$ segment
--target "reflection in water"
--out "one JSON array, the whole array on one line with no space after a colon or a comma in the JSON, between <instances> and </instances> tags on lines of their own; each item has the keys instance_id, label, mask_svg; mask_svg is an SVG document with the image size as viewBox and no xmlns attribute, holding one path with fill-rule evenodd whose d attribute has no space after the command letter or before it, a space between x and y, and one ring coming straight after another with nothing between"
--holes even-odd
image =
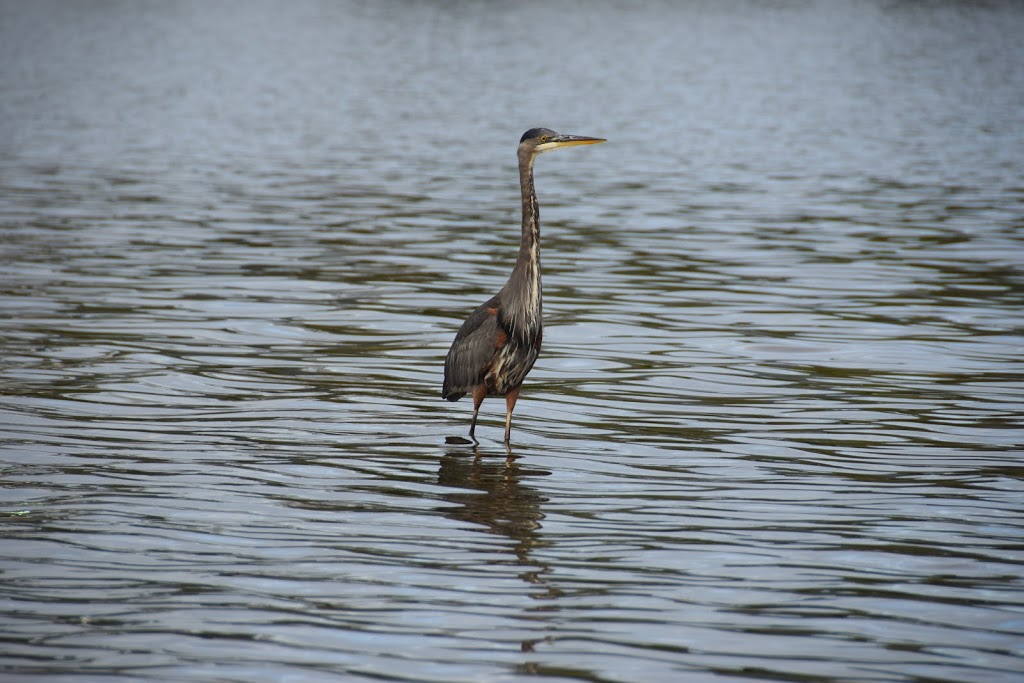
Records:
<instances>
[{"instance_id":1,"label":"reflection in water","mask_svg":"<svg viewBox=\"0 0 1024 683\"><path fill-rule=\"evenodd\" d=\"M464 451L450 451L442 458L437 483L451 490L443 495L444 499L462 506L455 509L444 508L446 515L484 527L488 532L505 536L514 542L513 550L518 562L524 566L535 567L535 562L531 556L533 550L544 547L538 536L544 516L540 506L547 499L535 489L523 483L524 479L547 476L551 472L518 462L510 448L506 445L506 459L500 460L483 455L475 445L470 458ZM540 575L550 570L547 566L540 566L522 577L532 583L541 583Z\"/></svg>"},{"instance_id":2,"label":"reflection in water","mask_svg":"<svg viewBox=\"0 0 1024 683\"><path fill-rule=\"evenodd\" d=\"M537 600L554 600L561 593L549 584L546 575L553 571L549 564L535 560L532 553L549 545L540 538L541 521L544 517L541 506L547 499L535 489L522 483L524 479L549 476L552 472L519 463L510 446L505 443L505 461L489 458L474 444L471 457L462 451L450 451L442 458L438 478L439 484L453 490L443 496L445 500L462 506L454 509L442 508L445 516L482 526L490 533L505 536L514 543L512 551L518 564L527 569L518 576L538 589L530 593ZM519 648L524 652L533 652L539 642L550 642L550 636L543 635L522 640ZM524 618L544 624L543 611L532 607ZM537 673L537 666L528 662L523 670L529 673ZM458 492L459 488L470 492Z\"/></svg>"}]
</instances>

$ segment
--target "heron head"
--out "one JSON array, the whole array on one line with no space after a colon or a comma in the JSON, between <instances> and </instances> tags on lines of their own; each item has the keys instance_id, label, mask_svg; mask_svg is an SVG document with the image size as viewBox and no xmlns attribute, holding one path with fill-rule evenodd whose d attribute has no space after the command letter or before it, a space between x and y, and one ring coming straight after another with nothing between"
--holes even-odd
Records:
<instances>
[{"instance_id":1,"label":"heron head","mask_svg":"<svg viewBox=\"0 0 1024 683\"><path fill-rule=\"evenodd\" d=\"M546 128L533 128L524 133L520 141L520 150L524 149L534 154L558 148L580 145L598 144L607 141L602 138L574 135L561 134Z\"/></svg>"}]
</instances>

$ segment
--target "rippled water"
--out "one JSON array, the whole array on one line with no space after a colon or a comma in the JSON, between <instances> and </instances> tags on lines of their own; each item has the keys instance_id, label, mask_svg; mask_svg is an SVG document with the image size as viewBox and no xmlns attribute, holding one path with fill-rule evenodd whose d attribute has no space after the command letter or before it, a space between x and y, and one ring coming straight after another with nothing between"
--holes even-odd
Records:
<instances>
[{"instance_id":1,"label":"rippled water","mask_svg":"<svg viewBox=\"0 0 1024 683\"><path fill-rule=\"evenodd\" d=\"M1024 463L1021 456L1024 324L1024 9L1018 3L853 3L131 3L4 2L0 7L0 221L2 256L0 671L9 680L298 681L1018 681L1024 671ZM504 403L485 401L476 449L444 444L467 431L471 406L439 399L444 354L463 317L505 282L519 238L514 146L523 130L536 125L609 138L608 144L543 156L536 166L544 229L546 345L517 406L510 462L502 444Z\"/></svg>"}]
</instances>

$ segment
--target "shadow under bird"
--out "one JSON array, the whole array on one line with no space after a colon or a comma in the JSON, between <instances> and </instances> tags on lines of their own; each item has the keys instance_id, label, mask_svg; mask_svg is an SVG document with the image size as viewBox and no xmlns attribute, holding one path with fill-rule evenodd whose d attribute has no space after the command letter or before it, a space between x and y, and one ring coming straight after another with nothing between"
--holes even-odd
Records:
<instances>
[{"instance_id":1,"label":"shadow under bird","mask_svg":"<svg viewBox=\"0 0 1024 683\"><path fill-rule=\"evenodd\" d=\"M522 202L522 228L519 252L512 272L506 284L496 295L479 307L463 322L446 357L442 397L455 402L470 392L473 398L473 415L468 436L475 442L475 429L481 404L486 396L506 396L505 444L510 441L512 414L523 382L538 357L543 335L541 273L539 239L539 210L534 186L533 167L537 154L564 147L602 143L605 139L576 135L564 135L545 128L534 128L523 134L518 147L518 160Z\"/></svg>"}]
</instances>

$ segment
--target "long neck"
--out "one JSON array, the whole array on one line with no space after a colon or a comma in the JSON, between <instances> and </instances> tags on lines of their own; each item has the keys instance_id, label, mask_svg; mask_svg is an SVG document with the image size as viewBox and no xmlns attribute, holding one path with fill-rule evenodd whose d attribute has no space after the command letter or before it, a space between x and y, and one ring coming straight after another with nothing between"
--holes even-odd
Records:
<instances>
[{"instance_id":1,"label":"long neck","mask_svg":"<svg viewBox=\"0 0 1024 683\"><path fill-rule=\"evenodd\" d=\"M510 323L516 328L526 331L541 324L542 288L541 284L539 235L540 231L539 210L533 181L533 163L535 154L522 150L519 155L519 168L522 202L522 226L520 247L513 271L503 291L504 296L503 305Z\"/></svg>"}]
</instances>

